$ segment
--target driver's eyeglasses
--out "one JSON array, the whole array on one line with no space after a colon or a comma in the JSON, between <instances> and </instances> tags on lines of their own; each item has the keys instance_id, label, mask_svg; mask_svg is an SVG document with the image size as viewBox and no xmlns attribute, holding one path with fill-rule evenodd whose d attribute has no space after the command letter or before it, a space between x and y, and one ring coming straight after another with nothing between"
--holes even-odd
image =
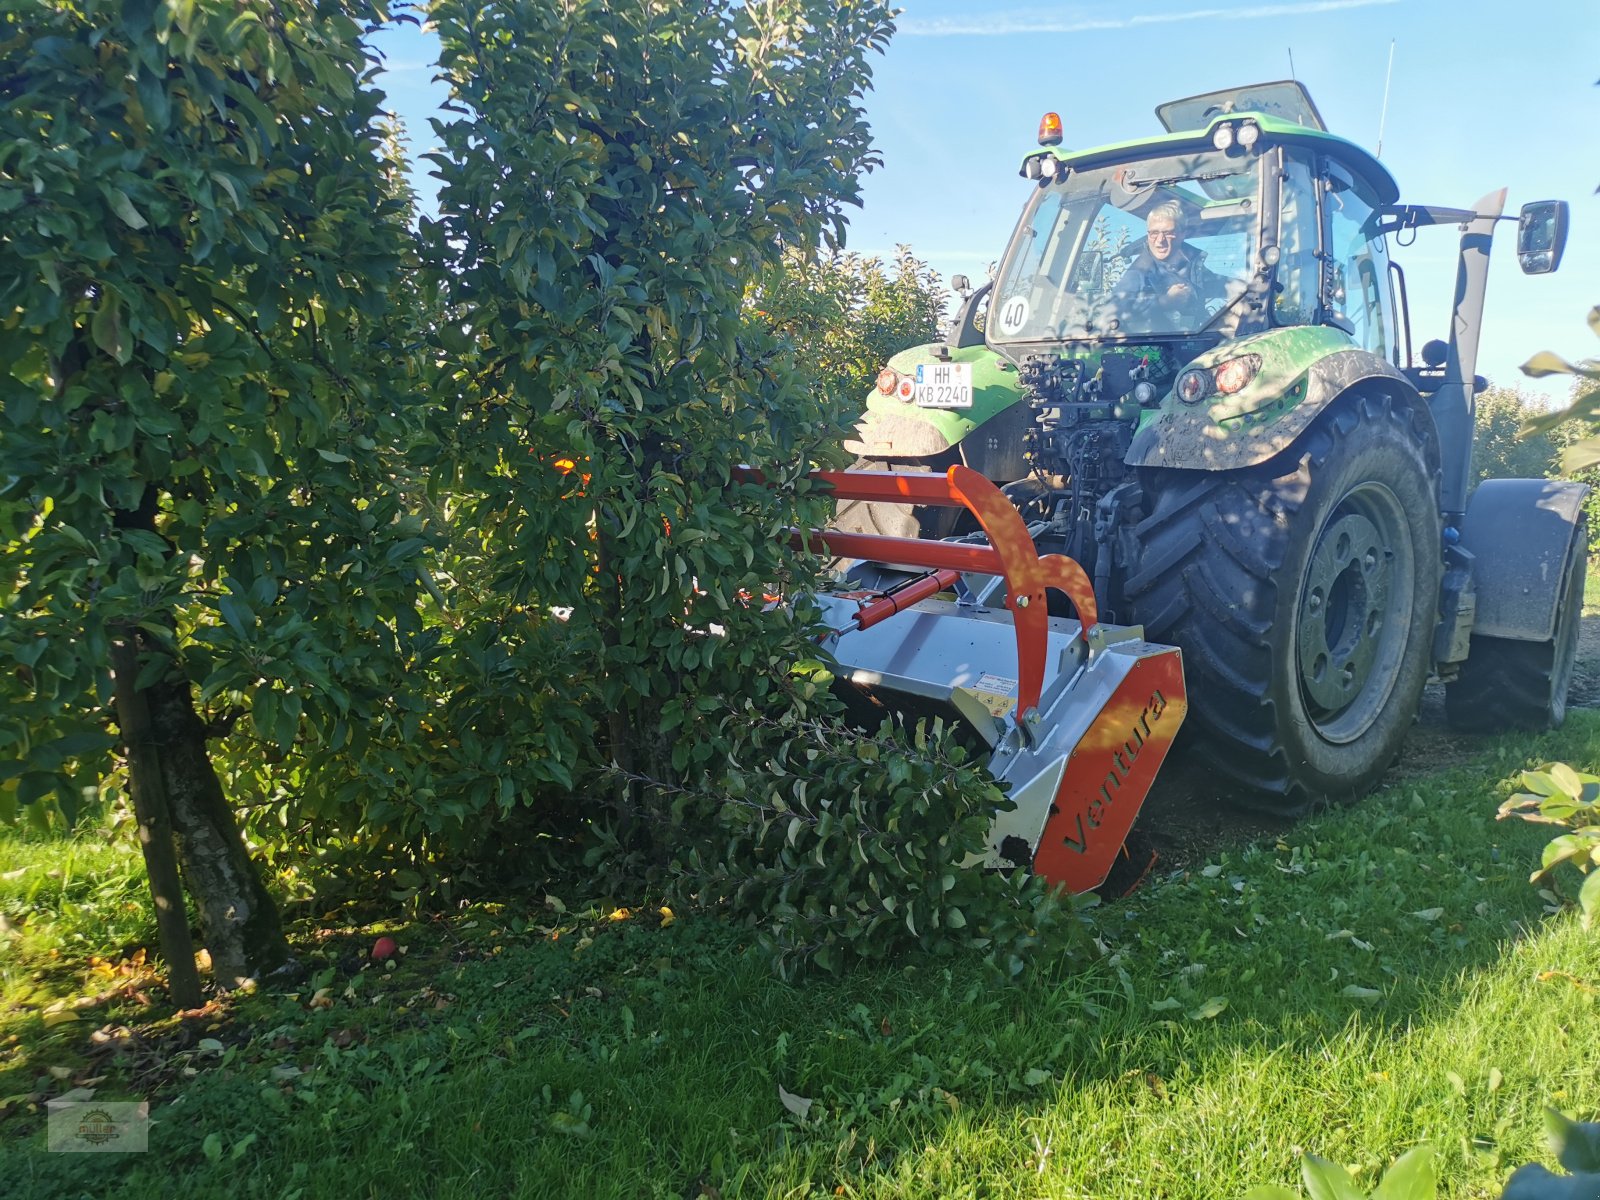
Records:
<instances>
[{"instance_id":1,"label":"driver's eyeglasses","mask_svg":"<svg viewBox=\"0 0 1600 1200\"><path fill-rule=\"evenodd\" d=\"M1168 241L1172 240L1175 236L1175 230L1147 230L1147 237L1153 241L1157 240Z\"/></svg>"}]
</instances>

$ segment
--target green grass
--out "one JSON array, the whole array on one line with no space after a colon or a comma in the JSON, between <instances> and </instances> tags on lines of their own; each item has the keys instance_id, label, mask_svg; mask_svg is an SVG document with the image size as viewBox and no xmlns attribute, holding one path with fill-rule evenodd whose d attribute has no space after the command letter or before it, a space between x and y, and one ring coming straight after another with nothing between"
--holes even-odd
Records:
<instances>
[{"instance_id":1,"label":"green grass","mask_svg":"<svg viewBox=\"0 0 1600 1200\"><path fill-rule=\"evenodd\" d=\"M24 1003L34 991L48 990L77 977L72 964L84 965L91 956L105 956L152 941L155 932L140 857L129 833L96 833L70 838L17 830L0 830L0 1003L7 1012Z\"/></svg>"},{"instance_id":2,"label":"green grass","mask_svg":"<svg viewBox=\"0 0 1600 1200\"><path fill-rule=\"evenodd\" d=\"M795 985L777 982L735 929L687 920L558 920L550 910L487 906L399 929L408 952L391 972L363 965L373 932L330 923L297 931L321 973L295 996L258 996L188 1021L149 1022L128 990L80 1013L84 1019L46 1027L41 995L19 1007L11 974L58 992L92 989L94 972L59 966L95 926L76 905L93 905L102 849L0 842L0 863L44 862L66 907L59 919L41 911L24 931L24 967L11 972L0 1042L0 1093L57 1092L93 1073L102 1099L150 1097L157 1123L148 1156L68 1156L43 1153L43 1118L25 1102L0 1119L0 1175L10 1196L147 1196L181 1178L184 1196L528 1196L1239 1197L1251 1184L1293 1181L1300 1151L1314 1151L1366 1172L1424 1140L1442 1151L1445 1196L1489 1197L1518 1162L1543 1157L1540 1108L1554 1102L1584 1116L1600 1111L1600 937L1555 911L1526 881L1549 831L1518 822L1496 823L1502 781L1528 762L1560 758L1600 767L1600 714L1576 713L1561 734L1488 743L1477 761L1302 824L1103 907L1092 915L1097 945L1006 985L969 964L925 960ZM120 1054L95 1048L88 1030L114 1020L133 1024L145 1043ZM27 875L0 885L0 911L12 912ZM780 1103L779 1088L812 1101L803 1121ZM314 988L328 986L332 1008L309 1008Z\"/></svg>"}]
</instances>

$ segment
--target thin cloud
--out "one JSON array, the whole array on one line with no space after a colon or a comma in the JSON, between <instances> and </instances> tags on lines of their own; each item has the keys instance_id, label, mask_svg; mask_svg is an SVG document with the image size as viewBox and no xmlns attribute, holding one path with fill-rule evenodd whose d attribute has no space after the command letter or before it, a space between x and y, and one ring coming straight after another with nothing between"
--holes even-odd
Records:
<instances>
[{"instance_id":1,"label":"thin cloud","mask_svg":"<svg viewBox=\"0 0 1600 1200\"><path fill-rule=\"evenodd\" d=\"M1026 35L1092 32L1206 20L1252 20L1286 16L1298 16L1396 4L1402 0L1307 0L1300 3L1272 4L1243 8L1219 8L1113 17L1064 19L1022 10L988 14L981 18L953 18L903 19L899 25L899 35L924 37Z\"/></svg>"}]
</instances>

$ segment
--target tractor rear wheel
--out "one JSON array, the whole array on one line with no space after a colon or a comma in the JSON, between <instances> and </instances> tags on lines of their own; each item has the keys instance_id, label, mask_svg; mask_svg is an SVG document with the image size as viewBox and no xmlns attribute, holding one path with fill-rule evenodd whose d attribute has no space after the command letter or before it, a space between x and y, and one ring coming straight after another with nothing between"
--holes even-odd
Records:
<instances>
[{"instance_id":1,"label":"tractor rear wheel","mask_svg":"<svg viewBox=\"0 0 1600 1200\"><path fill-rule=\"evenodd\" d=\"M1474 635L1458 678L1446 685L1446 717L1452 727L1467 732L1488 733L1514 729L1538 730L1559 728L1564 722L1580 629L1588 538L1587 521L1580 518L1566 557L1553 637L1541 643Z\"/></svg>"},{"instance_id":2,"label":"tractor rear wheel","mask_svg":"<svg viewBox=\"0 0 1600 1200\"><path fill-rule=\"evenodd\" d=\"M1407 407L1375 396L1352 396L1318 419L1292 449L1259 466L1230 472L1154 471L1145 478L1151 513L1137 528L1141 554L1125 588L1134 616L1151 640L1180 646L1188 679L1190 756L1237 789L1233 798L1263 810L1293 816L1323 801L1350 798L1368 791L1394 759L1415 716L1430 667L1440 568L1440 524L1427 425Z\"/></svg>"}]
</instances>

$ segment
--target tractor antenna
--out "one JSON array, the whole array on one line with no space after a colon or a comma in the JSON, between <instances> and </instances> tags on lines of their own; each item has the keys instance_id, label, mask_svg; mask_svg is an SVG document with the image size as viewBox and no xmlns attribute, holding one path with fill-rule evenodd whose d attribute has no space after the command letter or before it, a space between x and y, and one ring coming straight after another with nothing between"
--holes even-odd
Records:
<instances>
[{"instance_id":1,"label":"tractor antenna","mask_svg":"<svg viewBox=\"0 0 1600 1200\"><path fill-rule=\"evenodd\" d=\"M1297 75L1295 69L1293 57L1292 46L1287 48L1290 70L1291 80L1297 81Z\"/></svg>"},{"instance_id":2,"label":"tractor antenna","mask_svg":"<svg viewBox=\"0 0 1600 1200\"><path fill-rule=\"evenodd\" d=\"M1393 66L1394 62L1395 40L1391 38L1391 42L1385 81L1385 85L1375 157L1381 158L1383 139Z\"/></svg>"}]
</instances>

